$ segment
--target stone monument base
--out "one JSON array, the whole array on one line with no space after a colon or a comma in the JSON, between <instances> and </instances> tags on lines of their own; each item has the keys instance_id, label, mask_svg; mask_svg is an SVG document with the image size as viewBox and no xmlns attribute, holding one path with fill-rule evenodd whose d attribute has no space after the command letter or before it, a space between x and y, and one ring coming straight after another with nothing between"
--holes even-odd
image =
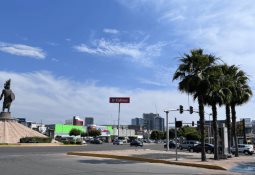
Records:
<instances>
[{"instance_id":1,"label":"stone monument base","mask_svg":"<svg viewBox=\"0 0 255 175\"><path fill-rule=\"evenodd\" d=\"M9 112L1 112L0 115L0 120L15 120L11 117L11 113Z\"/></svg>"}]
</instances>

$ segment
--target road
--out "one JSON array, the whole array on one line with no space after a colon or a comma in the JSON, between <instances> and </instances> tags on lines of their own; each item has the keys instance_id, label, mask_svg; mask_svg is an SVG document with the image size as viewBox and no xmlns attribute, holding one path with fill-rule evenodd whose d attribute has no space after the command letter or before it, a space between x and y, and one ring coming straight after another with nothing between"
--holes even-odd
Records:
<instances>
[{"instance_id":1,"label":"road","mask_svg":"<svg viewBox=\"0 0 255 175\"><path fill-rule=\"evenodd\" d=\"M186 167L158 164L144 163L133 161L120 160L95 158L89 157L68 156L62 153L56 154L38 154L20 155L0 156L0 166L1 174L6 175L72 175L153 175L186 174L225 174L226 172L208 170L206 169L202 169Z\"/></svg>"},{"instance_id":2,"label":"road","mask_svg":"<svg viewBox=\"0 0 255 175\"><path fill-rule=\"evenodd\" d=\"M86 146L51 147L0 147L0 174L7 175L81 175L145 175L154 175L177 174L225 174L230 172L220 171L216 171L205 169L170 165L146 163L134 161L108 159L88 157L70 156L64 154L69 151L86 151L109 150L114 150L119 149L123 150L128 149L136 149L127 145L114 145L110 144L96 145L89 144ZM142 149L162 149L162 145L157 145L147 145Z\"/></svg>"},{"instance_id":3,"label":"road","mask_svg":"<svg viewBox=\"0 0 255 175\"><path fill-rule=\"evenodd\" d=\"M88 144L80 146L62 146L42 147L0 147L0 155L12 155L35 154L47 154L64 153L72 151L91 151L110 150L117 150L134 149L138 149L135 147L130 147L128 144L124 145L113 145L109 143L105 143L103 144ZM142 149L148 149L159 150L163 150L163 144L147 144L149 145L144 145Z\"/></svg>"}]
</instances>

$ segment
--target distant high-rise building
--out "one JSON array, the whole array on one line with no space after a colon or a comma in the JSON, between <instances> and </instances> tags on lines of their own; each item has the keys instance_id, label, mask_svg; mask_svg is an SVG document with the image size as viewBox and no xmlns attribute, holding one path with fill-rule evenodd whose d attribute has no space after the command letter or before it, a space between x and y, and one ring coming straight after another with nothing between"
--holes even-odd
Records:
<instances>
[{"instance_id":1,"label":"distant high-rise building","mask_svg":"<svg viewBox=\"0 0 255 175\"><path fill-rule=\"evenodd\" d=\"M90 125L94 125L94 118L92 117L85 117L85 124L86 126Z\"/></svg>"},{"instance_id":2,"label":"distant high-rise building","mask_svg":"<svg viewBox=\"0 0 255 175\"><path fill-rule=\"evenodd\" d=\"M158 130L163 131L165 130L164 118L160 117L156 117L154 121L155 121L154 126L154 130Z\"/></svg>"},{"instance_id":3,"label":"distant high-rise building","mask_svg":"<svg viewBox=\"0 0 255 175\"><path fill-rule=\"evenodd\" d=\"M144 119L142 118L134 118L132 119L131 120L131 124L134 125L138 125L143 126L144 124Z\"/></svg>"},{"instance_id":4,"label":"distant high-rise building","mask_svg":"<svg viewBox=\"0 0 255 175\"><path fill-rule=\"evenodd\" d=\"M146 114L146 113L143 114L144 124L144 129L151 130L157 130L164 131L165 128L164 125L165 127L164 122L164 118L160 117L159 114L149 113Z\"/></svg>"}]
</instances>

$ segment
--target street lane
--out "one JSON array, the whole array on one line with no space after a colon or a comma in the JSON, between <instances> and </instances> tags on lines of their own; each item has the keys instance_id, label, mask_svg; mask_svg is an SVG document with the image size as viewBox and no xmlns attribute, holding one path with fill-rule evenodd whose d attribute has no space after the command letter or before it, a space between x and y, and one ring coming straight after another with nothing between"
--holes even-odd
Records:
<instances>
[{"instance_id":1,"label":"street lane","mask_svg":"<svg viewBox=\"0 0 255 175\"><path fill-rule=\"evenodd\" d=\"M159 164L145 163L133 161L99 158L88 157L70 156L60 153L56 154L37 154L15 155L10 155L0 156L0 166L1 174L6 175L72 175L150 175L189 174L195 175L196 174L225 174L230 172L219 171L215 171L206 169L187 167L180 166Z\"/></svg>"},{"instance_id":2,"label":"street lane","mask_svg":"<svg viewBox=\"0 0 255 175\"><path fill-rule=\"evenodd\" d=\"M163 148L163 144L151 144L145 145L141 148L142 147L135 148L137 147L130 147L129 144L123 145L114 145L110 143L105 143L103 144L88 144L80 146L65 146L37 147L19 147L21 146L13 147L0 147L0 155L15 155L34 154L47 154L64 153L72 151L92 151L111 150L117 150L136 149L145 149L160 150L164 150Z\"/></svg>"}]
</instances>

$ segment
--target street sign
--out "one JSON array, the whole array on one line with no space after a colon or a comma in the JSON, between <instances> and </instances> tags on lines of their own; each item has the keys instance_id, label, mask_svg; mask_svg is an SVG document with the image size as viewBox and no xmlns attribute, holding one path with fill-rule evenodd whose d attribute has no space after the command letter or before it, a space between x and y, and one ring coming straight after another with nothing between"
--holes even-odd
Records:
<instances>
[{"instance_id":1,"label":"street sign","mask_svg":"<svg viewBox=\"0 0 255 175\"><path fill-rule=\"evenodd\" d=\"M175 124L177 128L183 127L182 126L182 121L176 121Z\"/></svg>"},{"instance_id":2,"label":"street sign","mask_svg":"<svg viewBox=\"0 0 255 175\"><path fill-rule=\"evenodd\" d=\"M109 100L110 103L130 103L130 97L110 97Z\"/></svg>"}]
</instances>

